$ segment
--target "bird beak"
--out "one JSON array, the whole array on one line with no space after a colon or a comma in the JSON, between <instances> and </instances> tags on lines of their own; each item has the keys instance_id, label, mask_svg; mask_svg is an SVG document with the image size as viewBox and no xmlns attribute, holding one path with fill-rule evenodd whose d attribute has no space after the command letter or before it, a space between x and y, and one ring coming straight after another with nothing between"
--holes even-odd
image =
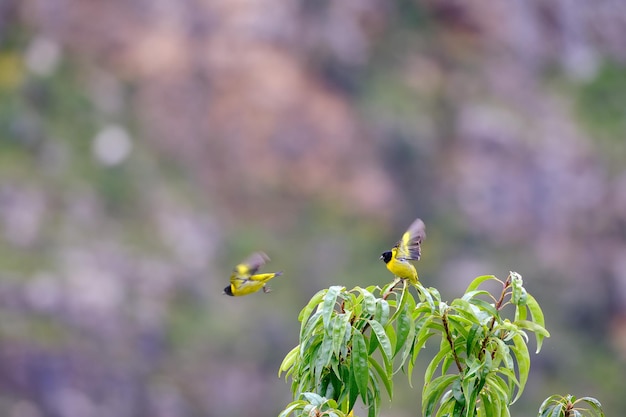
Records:
<instances>
[{"instance_id":1,"label":"bird beak","mask_svg":"<svg viewBox=\"0 0 626 417\"><path fill-rule=\"evenodd\" d=\"M383 259L383 255L382 254L379 258L379 260L382 260Z\"/></svg>"}]
</instances>

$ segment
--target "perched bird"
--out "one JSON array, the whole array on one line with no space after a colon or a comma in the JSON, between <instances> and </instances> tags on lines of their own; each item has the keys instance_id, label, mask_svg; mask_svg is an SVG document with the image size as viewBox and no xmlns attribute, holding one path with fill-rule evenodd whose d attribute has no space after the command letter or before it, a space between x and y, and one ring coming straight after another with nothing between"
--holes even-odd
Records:
<instances>
[{"instance_id":1,"label":"perched bird","mask_svg":"<svg viewBox=\"0 0 626 417\"><path fill-rule=\"evenodd\" d=\"M379 259L384 261L388 270L392 272L397 277L403 279L407 279L412 283L416 284L418 281L418 275L414 265L409 261L414 260L419 260L421 255L421 243L425 238L425 223L419 218L412 223L402 237L390 251L383 252Z\"/></svg>"},{"instance_id":2,"label":"perched bird","mask_svg":"<svg viewBox=\"0 0 626 417\"><path fill-rule=\"evenodd\" d=\"M235 266L230 277L230 285L224 288L224 294L231 296L242 296L251 294L263 289L264 294L270 292L270 288L266 287L267 282L273 278L282 274L282 272L257 274L260 267L270 260L268 256L263 252L255 252L242 262Z\"/></svg>"}]
</instances>

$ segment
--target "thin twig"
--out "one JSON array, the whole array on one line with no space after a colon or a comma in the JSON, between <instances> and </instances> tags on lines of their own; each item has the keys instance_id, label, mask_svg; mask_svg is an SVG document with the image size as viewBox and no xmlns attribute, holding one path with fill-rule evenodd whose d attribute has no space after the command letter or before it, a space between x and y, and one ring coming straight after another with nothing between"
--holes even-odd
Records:
<instances>
[{"instance_id":1,"label":"thin twig","mask_svg":"<svg viewBox=\"0 0 626 417\"><path fill-rule=\"evenodd\" d=\"M392 286L388 288L386 292L383 295L382 299L385 300L390 296L401 281L404 281L405 285L404 286L406 289L406 281L396 277Z\"/></svg>"},{"instance_id":2,"label":"thin twig","mask_svg":"<svg viewBox=\"0 0 626 417\"><path fill-rule=\"evenodd\" d=\"M449 327L447 315L447 311L443 313L442 321L446 336L446 338L451 348L452 353L456 364L459 371L459 373L463 373L463 369L459 359L456 353L456 352Z\"/></svg>"},{"instance_id":3,"label":"thin twig","mask_svg":"<svg viewBox=\"0 0 626 417\"><path fill-rule=\"evenodd\" d=\"M495 305L496 311L500 311L506 303L504 303L505 296L508 294L508 290L511 284L511 278L510 273L506 280L502 283L503 287L501 294ZM481 348L481 354L485 353L487 343L489 338L487 334L483 341ZM489 333L491 333L495 325L496 319L495 315L491 320L489 327Z\"/></svg>"}]
</instances>

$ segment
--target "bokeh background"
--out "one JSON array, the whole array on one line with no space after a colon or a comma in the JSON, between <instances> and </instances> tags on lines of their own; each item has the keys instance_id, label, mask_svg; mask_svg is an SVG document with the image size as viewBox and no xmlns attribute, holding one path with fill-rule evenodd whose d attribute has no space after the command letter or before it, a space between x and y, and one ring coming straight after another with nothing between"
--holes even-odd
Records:
<instances>
[{"instance_id":1,"label":"bokeh background","mask_svg":"<svg viewBox=\"0 0 626 417\"><path fill-rule=\"evenodd\" d=\"M289 385L276 376L281 359L297 342L297 313L316 291L337 283L348 286L382 284L392 279L378 259L417 215L426 221L428 234L419 268L423 283L438 288L447 301L459 296L474 276L518 271L543 307L551 337L532 359L531 380L513 415L534 415L542 400L552 394L592 395L602 402L608 415L620 415L626 406L626 4L621 0L516 0L504 2L437 0L0 0L0 415L11 417L197 417L275 416L291 399ZM234 299L221 294L233 264L260 248L273 257L266 269L285 270L273 283L273 293ZM420 416L420 378L428 356L425 352L411 389L398 374L394 403L384 401L382 416Z\"/></svg>"}]
</instances>

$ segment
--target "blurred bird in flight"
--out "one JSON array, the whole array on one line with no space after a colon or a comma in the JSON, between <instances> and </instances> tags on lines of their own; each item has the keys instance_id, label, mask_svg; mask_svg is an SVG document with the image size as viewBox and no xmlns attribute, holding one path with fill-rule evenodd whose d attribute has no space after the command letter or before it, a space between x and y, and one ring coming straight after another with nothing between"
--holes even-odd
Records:
<instances>
[{"instance_id":1,"label":"blurred bird in flight","mask_svg":"<svg viewBox=\"0 0 626 417\"><path fill-rule=\"evenodd\" d=\"M270 292L270 288L266 286L267 282L277 276L283 275L281 272L257 274L258 269L271 259L263 252L255 252L242 262L235 266L230 277L230 285L224 288L224 294L231 296L242 296L254 293L262 289L264 293Z\"/></svg>"},{"instance_id":2,"label":"blurred bird in flight","mask_svg":"<svg viewBox=\"0 0 626 417\"><path fill-rule=\"evenodd\" d=\"M414 265L409 261L414 260L419 260L421 255L421 243L425 238L425 223L419 218L412 223L402 237L390 251L383 252L379 259L384 261L388 270L392 272L397 277L401 279L408 279L412 284L417 284L418 280L418 275Z\"/></svg>"}]
</instances>

